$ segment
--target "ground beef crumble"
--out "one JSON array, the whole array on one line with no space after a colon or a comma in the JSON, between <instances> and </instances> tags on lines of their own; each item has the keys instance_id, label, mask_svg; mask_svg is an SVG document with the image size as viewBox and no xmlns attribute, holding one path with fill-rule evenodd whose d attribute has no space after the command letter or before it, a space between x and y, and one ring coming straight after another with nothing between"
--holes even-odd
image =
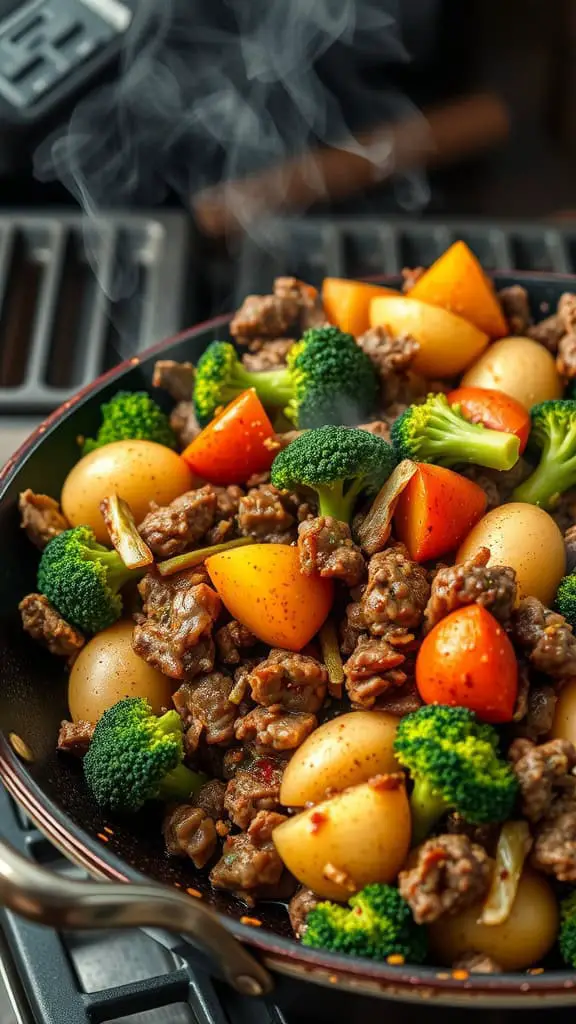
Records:
<instances>
[{"instance_id":1,"label":"ground beef crumble","mask_svg":"<svg viewBox=\"0 0 576 1024\"><path fill-rule=\"evenodd\" d=\"M420 924L428 924L445 915L455 914L479 900L486 892L489 886L491 870L488 855L482 847L473 843L465 835L445 834L428 840L419 848L417 862L414 868L399 873L398 882L400 892L411 908L415 921Z\"/></svg>"},{"instance_id":2,"label":"ground beef crumble","mask_svg":"<svg viewBox=\"0 0 576 1024\"><path fill-rule=\"evenodd\" d=\"M46 597L40 594L32 593L25 596L19 604L19 610L21 614L23 629L37 641L45 645L52 654L66 658L72 661L85 644L85 638L77 629L64 620L50 603Z\"/></svg>"},{"instance_id":3,"label":"ground beef crumble","mask_svg":"<svg viewBox=\"0 0 576 1024\"><path fill-rule=\"evenodd\" d=\"M486 608L499 621L505 625L509 622L516 600L516 574L512 568L499 566L487 567L491 552L486 548L481 548L474 556L461 564L440 569L435 575L425 613L426 629L430 630L442 619L459 608L476 603Z\"/></svg>"},{"instance_id":4,"label":"ground beef crumble","mask_svg":"<svg viewBox=\"0 0 576 1024\"><path fill-rule=\"evenodd\" d=\"M410 559L406 548L401 544L371 556L368 567L368 582L361 599L361 608L362 620L373 636L384 636L401 631L406 632L416 629L420 626L430 591L426 570L421 566Z\"/></svg>"},{"instance_id":5,"label":"ground beef crumble","mask_svg":"<svg viewBox=\"0 0 576 1024\"><path fill-rule=\"evenodd\" d=\"M57 750L81 758L87 753L94 731L95 726L91 723L84 720L79 720L75 722L64 720L61 724L58 737L57 746Z\"/></svg>"},{"instance_id":6,"label":"ground beef crumble","mask_svg":"<svg viewBox=\"0 0 576 1024\"><path fill-rule=\"evenodd\" d=\"M212 857L217 847L218 839L214 820L200 807L187 804L181 804L166 813L163 824L163 832L168 854L175 856L186 856L190 858L196 868L200 869L204 867Z\"/></svg>"},{"instance_id":7,"label":"ground beef crumble","mask_svg":"<svg viewBox=\"0 0 576 1024\"><path fill-rule=\"evenodd\" d=\"M38 549L43 550L52 539L71 527L63 514L57 501L47 495L35 493L29 488L20 493L18 502L21 520L21 526L25 531L29 539Z\"/></svg>"},{"instance_id":8,"label":"ground beef crumble","mask_svg":"<svg viewBox=\"0 0 576 1024\"><path fill-rule=\"evenodd\" d=\"M521 601L512 618L512 632L514 640L525 653L530 663L537 671L556 679L563 679L576 675L576 638L571 627L562 616L546 608L537 598L528 597Z\"/></svg>"},{"instance_id":9,"label":"ground beef crumble","mask_svg":"<svg viewBox=\"0 0 576 1024\"><path fill-rule=\"evenodd\" d=\"M204 536L214 523L217 507L217 497L211 485L207 485L179 496L166 506L159 506L152 501L150 511L139 525L138 530L143 539L157 558L170 558L192 549Z\"/></svg>"},{"instance_id":10,"label":"ground beef crumble","mask_svg":"<svg viewBox=\"0 0 576 1024\"><path fill-rule=\"evenodd\" d=\"M304 887L300 887L289 902L288 911L290 921L294 934L297 939L301 939L306 929L306 920L309 913L318 906L319 898L311 890Z\"/></svg>"},{"instance_id":11,"label":"ground beef crumble","mask_svg":"<svg viewBox=\"0 0 576 1024\"><path fill-rule=\"evenodd\" d=\"M173 703L182 716L185 732L185 746L187 754L193 754L197 749L202 736L208 745L217 744L226 745L234 739L234 723L238 713L238 706L228 699L235 683L231 677L220 672L213 672L190 682L184 683L173 695Z\"/></svg>"},{"instance_id":12,"label":"ground beef crumble","mask_svg":"<svg viewBox=\"0 0 576 1024\"><path fill-rule=\"evenodd\" d=\"M400 667L405 661L405 655L395 648L384 638L361 638L352 654L344 664L344 670L347 692L352 703L366 709L372 708L378 699L392 688L401 687L406 681L407 675Z\"/></svg>"},{"instance_id":13,"label":"ground beef crumble","mask_svg":"<svg viewBox=\"0 0 576 1024\"><path fill-rule=\"evenodd\" d=\"M279 806L280 786L285 764L271 757L264 756L257 759L247 768L239 768L227 785L224 801L225 809L233 823L239 828L246 829L259 812L276 810Z\"/></svg>"},{"instance_id":14,"label":"ground beef crumble","mask_svg":"<svg viewBox=\"0 0 576 1024\"><path fill-rule=\"evenodd\" d=\"M274 648L265 660L259 663L250 674L249 680L253 701L266 707L278 704L288 710L313 714L321 707L326 693L328 677L326 668L314 658L297 653Z\"/></svg>"},{"instance_id":15,"label":"ground beef crumble","mask_svg":"<svg viewBox=\"0 0 576 1024\"><path fill-rule=\"evenodd\" d=\"M556 877L558 881L576 883L576 799L571 795L555 799L546 817L539 822L535 829L534 842L531 855L531 863L538 870Z\"/></svg>"},{"instance_id":16,"label":"ground beef crumble","mask_svg":"<svg viewBox=\"0 0 576 1024\"><path fill-rule=\"evenodd\" d=\"M532 322L527 290L518 284L501 289L498 293L498 297L508 324L510 336L525 336Z\"/></svg>"},{"instance_id":17,"label":"ground beef crumble","mask_svg":"<svg viewBox=\"0 0 576 1024\"><path fill-rule=\"evenodd\" d=\"M288 339L280 338L273 341L264 341L261 348L257 352L245 353L242 357L242 361L245 367L251 372L258 372L272 369L276 369L285 365L288 353L295 343L293 339Z\"/></svg>"},{"instance_id":18,"label":"ground beef crumble","mask_svg":"<svg viewBox=\"0 0 576 1024\"><path fill-rule=\"evenodd\" d=\"M279 883L284 867L272 840L272 831L287 819L283 814L260 811L250 825L247 832L228 837L224 843L222 856L210 873L210 881L215 888L226 889L240 895L263 886L273 886Z\"/></svg>"},{"instance_id":19,"label":"ground beef crumble","mask_svg":"<svg viewBox=\"0 0 576 1024\"><path fill-rule=\"evenodd\" d=\"M235 723L235 736L238 741L253 741L259 749L270 749L281 752L293 750L300 746L317 726L317 720L315 715L303 712L287 712L280 703L269 707L259 707L250 711Z\"/></svg>"},{"instance_id":20,"label":"ground beef crumble","mask_svg":"<svg viewBox=\"0 0 576 1024\"><path fill-rule=\"evenodd\" d=\"M214 664L214 644L212 638L212 629L220 611L220 598L206 583L195 583L199 575L192 570L163 578L150 572L141 580L138 587L143 603L143 613L137 613L133 636L133 645L135 652L150 664L171 678L182 679L203 672L209 672Z\"/></svg>"},{"instance_id":21,"label":"ground beef crumble","mask_svg":"<svg viewBox=\"0 0 576 1024\"><path fill-rule=\"evenodd\" d=\"M289 544L296 540L296 517L288 506L288 501L270 483L249 489L247 494L240 499L238 513L238 528L240 535L253 537L256 541Z\"/></svg>"},{"instance_id":22,"label":"ground beef crumble","mask_svg":"<svg viewBox=\"0 0 576 1024\"><path fill-rule=\"evenodd\" d=\"M236 620L232 620L217 631L215 635L216 648L219 660L227 665L238 665L241 661L243 651L252 648L258 641L248 628Z\"/></svg>"},{"instance_id":23,"label":"ground beef crumble","mask_svg":"<svg viewBox=\"0 0 576 1024\"><path fill-rule=\"evenodd\" d=\"M194 806L201 808L207 816L211 817L215 822L225 816L224 798L226 789L226 783L218 779L212 779L203 785L198 792L194 800Z\"/></svg>"},{"instance_id":24,"label":"ground beef crumble","mask_svg":"<svg viewBox=\"0 0 576 1024\"><path fill-rule=\"evenodd\" d=\"M188 401L192 398L194 382L195 368L191 362L179 362L172 360L157 360L154 366L152 386L166 391L172 398L176 402Z\"/></svg>"},{"instance_id":25,"label":"ground beef crumble","mask_svg":"<svg viewBox=\"0 0 576 1024\"><path fill-rule=\"evenodd\" d=\"M364 558L360 549L352 540L350 526L330 516L319 516L300 523L298 530L298 546L301 572L306 576L318 575L324 578L341 579L348 587L355 587L364 579L366 571Z\"/></svg>"},{"instance_id":26,"label":"ground beef crumble","mask_svg":"<svg viewBox=\"0 0 576 1024\"><path fill-rule=\"evenodd\" d=\"M538 746L527 739L519 738L512 743L508 755L519 783L522 802L522 814L532 822L536 823L550 812L554 800L572 793L576 799L576 778L573 773L576 762L576 748L568 740L556 739Z\"/></svg>"}]
</instances>

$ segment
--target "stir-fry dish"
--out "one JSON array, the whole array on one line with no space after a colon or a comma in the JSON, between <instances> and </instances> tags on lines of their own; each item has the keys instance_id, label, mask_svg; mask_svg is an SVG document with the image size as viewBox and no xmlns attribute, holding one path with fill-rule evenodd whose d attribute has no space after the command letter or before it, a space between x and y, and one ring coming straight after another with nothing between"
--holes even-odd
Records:
<instances>
[{"instance_id":1,"label":"stir-fry dish","mask_svg":"<svg viewBox=\"0 0 576 1024\"><path fill-rule=\"evenodd\" d=\"M272 295L248 297L230 322L230 339L211 343L196 365L165 360L156 364L153 383L175 402L170 414L149 393L119 391L101 406L101 423L93 438L79 438L79 456L59 495L20 494L21 525L40 552L36 591L20 602L23 628L69 667L69 712L57 740L62 756L82 758L85 784L110 820L163 801L166 856L186 859L249 908L263 899L284 899L294 933L304 946L402 964L427 962L469 973L535 969L551 954L576 969L576 379L576 294L563 294L555 311L531 310L529 294L519 285L496 293L470 249L458 241L431 268L405 271L403 292L356 281L326 279L321 292L293 278L276 279Z\"/></svg>"}]
</instances>

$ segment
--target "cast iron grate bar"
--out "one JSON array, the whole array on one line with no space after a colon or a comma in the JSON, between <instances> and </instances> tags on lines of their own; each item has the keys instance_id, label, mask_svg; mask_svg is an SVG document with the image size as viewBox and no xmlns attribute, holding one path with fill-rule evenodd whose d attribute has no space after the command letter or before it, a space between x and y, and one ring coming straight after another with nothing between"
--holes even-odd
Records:
<instances>
[{"instance_id":1,"label":"cast iron grate bar","mask_svg":"<svg viewBox=\"0 0 576 1024\"><path fill-rule=\"evenodd\" d=\"M160 339L175 333L195 319L188 282L191 275L188 218L184 212L150 213L109 214L88 225L79 212L52 216L24 214L0 214L0 413L46 414L109 367Z\"/></svg>"},{"instance_id":2,"label":"cast iron grate bar","mask_svg":"<svg viewBox=\"0 0 576 1024\"><path fill-rule=\"evenodd\" d=\"M468 220L436 221L432 219L411 220L394 218L378 221L371 218L354 218L328 219L311 217L305 220L279 218L265 223L244 240L238 261L239 269L234 298L237 305L247 293L267 293L276 274L293 274L318 286L324 276L368 277L372 275L398 274L404 266L430 265L446 247L459 237L468 243L488 270L512 270L576 273L576 227L550 223L492 222Z\"/></svg>"}]
</instances>

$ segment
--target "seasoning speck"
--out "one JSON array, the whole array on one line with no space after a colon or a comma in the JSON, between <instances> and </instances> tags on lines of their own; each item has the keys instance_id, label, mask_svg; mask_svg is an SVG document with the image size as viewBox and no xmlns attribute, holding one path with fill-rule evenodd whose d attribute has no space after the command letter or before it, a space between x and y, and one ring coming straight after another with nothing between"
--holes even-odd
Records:
<instances>
[{"instance_id":1,"label":"seasoning speck","mask_svg":"<svg viewBox=\"0 0 576 1024\"><path fill-rule=\"evenodd\" d=\"M198 890L194 888L190 887L186 888L186 893L191 896L202 899L202 893Z\"/></svg>"},{"instance_id":2,"label":"seasoning speck","mask_svg":"<svg viewBox=\"0 0 576 1024\"><path fill-rule=\"evenodd\" d=\"M106 843L109 842L109 837L103 833L97 833L97 837L102 841Z\"/></svg>"},{"instance_id":3,"label":"seasoning speck","mask_svg":"<svg viewBox=\"0 0 576 1024\"><path fill-rule=\"evenodd\" d=\"M461 969L456 970L452 971L452 977L454 980L463 981L467 980L469 977L469 971Z\"/></svg>"},{"instance_id":4,"label":"seasoning speck","mask_svg":"<svg viewBox=\"0 0 576 1024\"><path fill-rule=\"evenodd\" d=\"M258 919L253 917L245 916L241 916L240 921L241 924L256 927L262 927L262 922Z\"/></svg>"},{"instance_id":5,"label":"seasoning speck","mask_svg":"<svg viewBox=\"0 0 576 1024\"><path fill-rule=\"evenodd\" d=\"M394 966L402 966L405 962L405 957L401 954L391 954L386 959L388 964Z\"/></svg>"}]
</instances>

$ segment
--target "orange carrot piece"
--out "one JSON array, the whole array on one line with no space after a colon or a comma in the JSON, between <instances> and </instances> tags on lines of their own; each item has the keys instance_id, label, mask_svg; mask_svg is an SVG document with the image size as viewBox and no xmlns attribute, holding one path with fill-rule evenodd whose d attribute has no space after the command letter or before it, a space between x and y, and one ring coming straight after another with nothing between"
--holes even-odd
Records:
<instances>
[{"instance_id":1,"label":"orange carrot piece","mask_svg":"<svg viewBox=\"0 0 576 1024\"><path fill-rule=\"evenodd\" d=\"M422 562L437 558L455 549L484 514L487 501L484 491L475 483L453 471L439 466L419 463L417 472L411 478L399 498L394 518L396 537L403 542L414 560Z\"/></svg>"},{"instance_id":2,"label":"orange carrot piece","mask_svg":"<svg viewBox=\"0 0 576 1024\"><path fill-rule=\"evenodd\" d=\"M335 278L325 278L322 287L322 301L325 312L330 322L340 327L341 330L357 337L370 328L370 306L372 299L382 295L399 294L396 290L364 282Z\"/></svg>"}]
</instances>

